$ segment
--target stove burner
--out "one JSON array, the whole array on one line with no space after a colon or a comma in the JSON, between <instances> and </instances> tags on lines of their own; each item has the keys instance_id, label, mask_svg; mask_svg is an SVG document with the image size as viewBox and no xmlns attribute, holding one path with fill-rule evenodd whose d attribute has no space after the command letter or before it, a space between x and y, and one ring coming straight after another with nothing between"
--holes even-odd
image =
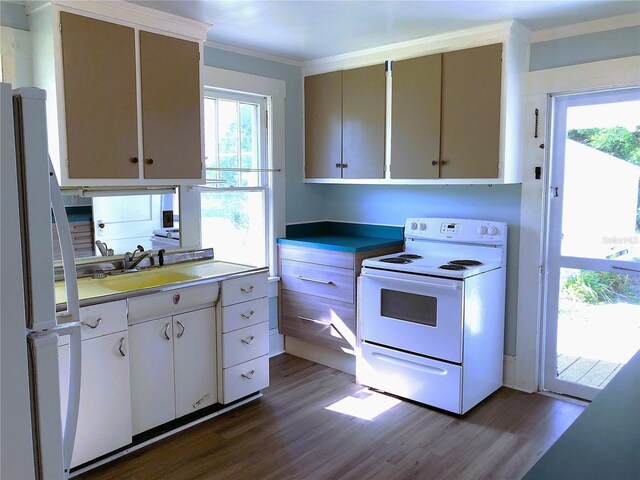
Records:
<instances>
[{"instance_id":1,"label":"stove burner","mask_svg":"<svg viewBox=\"0 0 640 480\"><path fill-rule=\"evenodd\" d=\"M422 259L423 257L423 256L415 254L402 254L398 256L399 258L414 259Z\"/></svg>"},{"instance_id":2,"label":"stove burner","mask_svg":"<svg viewBox=\"0 0 640 480\"><path fill-rule=\"evenodd\" d=\"M440 269L451 270L463 270L467 269L467 267L462 265L454 264L446 264L439 266Z\"/></svg>"},{"instance_id":3,"label":"stove burner","mask_svg":"<svg viewBox=\"0 0 640 480\"><path fill-rule=\"evenodd\" d=\"M380 262L398 264L405 264L412 263L412 261L408 259L404 258L396 257L389 257L387 258L383 258L379 260Z\"/></svg>"},{"instance_id":4,"label":"stove burner","mask_svg":"<svg viewBox=\"0 0 640 480\"><path fill-rule=\"evenodd\" d=\"M449 262L449 264L453 265L472 266L477 266L482 265L482 262L474 260L454 260Z\"/></svg>"}]
</instances>

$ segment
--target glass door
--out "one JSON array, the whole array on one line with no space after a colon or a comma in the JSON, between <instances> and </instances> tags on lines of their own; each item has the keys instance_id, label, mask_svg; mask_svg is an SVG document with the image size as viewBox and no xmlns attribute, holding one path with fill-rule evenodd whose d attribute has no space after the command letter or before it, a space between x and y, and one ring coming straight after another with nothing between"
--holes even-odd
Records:
<instances>
[{"instance_id":1,"label":"glass door","mask_svg":"<svg viewBox=\"0 0 640 480\"><path fill-rule=\"evenodd\" d=\"M640 87L551 97L552 127L547 229L546 297L543 389L591 400L604 387L640 347Z\"/></svg>"}]
</instances>

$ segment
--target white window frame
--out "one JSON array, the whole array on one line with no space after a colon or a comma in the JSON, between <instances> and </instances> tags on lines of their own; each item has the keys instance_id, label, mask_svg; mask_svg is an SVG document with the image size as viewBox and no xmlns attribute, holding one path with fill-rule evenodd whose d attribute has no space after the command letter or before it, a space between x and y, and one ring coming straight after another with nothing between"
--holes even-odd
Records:
<instances>
[{"instance_id":1,"label":"white window frame","mask_svg":"<svg viewBox=\"0 0 640 480\"><path fill-rule=\"evenodd\" d=\"M269 114L267 133L266 164L273 171L269 173L269 186L266 193L268 206L266 214L267 230L267 257L271 277L277 276L277 259L276 238L285 236L285 195L285 107L286 83L281 80L212 67L204 66L202 72L203 97L205 88L228 91L234 93L266 97ZM200 226L200 198L201 186L188 186L180 189L180 210L182 246L189 248L200 248L201 231Z\"/></svg>"}]
</instances>

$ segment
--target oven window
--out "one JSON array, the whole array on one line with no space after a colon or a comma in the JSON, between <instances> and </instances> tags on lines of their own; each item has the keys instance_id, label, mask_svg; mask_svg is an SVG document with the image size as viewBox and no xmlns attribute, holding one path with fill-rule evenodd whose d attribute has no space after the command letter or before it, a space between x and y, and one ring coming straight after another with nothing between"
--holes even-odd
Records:
<instances>
[{"instance_id":1,"label":"oven window","mask_svg":"<svg viewBox=\"0 0 640 480\"><path fill-rule=\"evenodd\" d=\"M381 315L385 317L398 319L434 327L437 327L437 298L392 290L381 289Z\"/></svg>"}]
</instances>

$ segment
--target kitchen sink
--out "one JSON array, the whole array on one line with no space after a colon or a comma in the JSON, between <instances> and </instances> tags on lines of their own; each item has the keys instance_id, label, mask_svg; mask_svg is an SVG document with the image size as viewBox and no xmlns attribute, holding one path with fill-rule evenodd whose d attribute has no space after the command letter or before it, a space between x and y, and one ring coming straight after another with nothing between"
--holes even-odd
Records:
<instances>
[{"instance_id":1,"label":"kitchen sink","mask_svg":"<svg viewBox=\"0 0 640 480\"><path fill-rule=\"evenodd\" d=\"M130 291L169 284L201 279L198 275L174 271L143 271L112 276L102 279L97 280L101 286L112 290L121 291Z\"/></svg>"}]
</instances>

